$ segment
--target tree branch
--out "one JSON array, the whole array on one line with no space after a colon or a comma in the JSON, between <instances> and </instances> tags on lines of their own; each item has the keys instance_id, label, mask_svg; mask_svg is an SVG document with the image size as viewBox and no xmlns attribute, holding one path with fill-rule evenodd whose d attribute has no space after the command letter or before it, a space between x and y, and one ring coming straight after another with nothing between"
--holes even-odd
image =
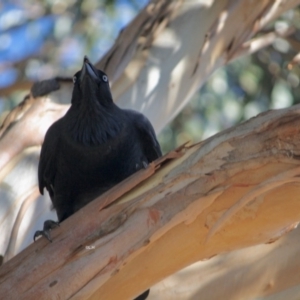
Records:
<instances>
[{"instance_id":1,"label":"tree branch","mask_svg":"<svg viewBox=\"0 0 300 300\"><path fill-rule=\"evenodd\" d=\"M54 243L50 244L42 238L5 264L0 270L0 292L3 297L14 298L21 294L26 298L50 299L59 297L63 299L72 297L88 299L117 299L133 297L159 280L196 261L210 257L220 253L271 241L289 231L300 219L300 205L298 200L299 180L278 186L274 185L258 195L231 216L229 221L207 241L208 234L221 216L253 190L260 187L262 182L277 182L299 174L300 105L287 109L267 112L240 125L220 133L200 144L182 149L184 156L175 158L164 165L152 176L119 199L119 204L102 209L107 195L99 197L63 223L61 227L53 231ZM138 172L134 177L138 180L141 176ZM115 189L122 189L123 182Z\"/></svg>"},{"instance_id":2,"label":"tree branch","mask_svg":"<svg viewBox=\"0 0 300 300\"><path fill-rule=\"evenodd\" d=\"M65 114L69 106L56 104L50 101L47 97L43 97L35 99L31 97L28 100L28 105L24 104L20 110L14 110L15 113L12 117L12 122L9 121L5 126L6 131L3 131L0 141L0 169L3 169L7 163L26 148L33 146L41 145L43 141L46 132L50 125Z\"/></svg>"}]
</instances>

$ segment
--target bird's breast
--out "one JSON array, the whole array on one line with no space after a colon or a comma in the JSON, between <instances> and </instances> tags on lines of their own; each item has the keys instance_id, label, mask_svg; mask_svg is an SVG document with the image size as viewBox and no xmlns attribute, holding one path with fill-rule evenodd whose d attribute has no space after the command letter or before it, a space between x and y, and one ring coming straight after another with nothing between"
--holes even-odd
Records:
<instances>
[{"instance_id":1,"label":"bird's breast","mask_svg":"<svg viewBox=\"0 0 300 300\"><path fill-rule=\"evenodd\" d=\"M95 146L89 146L82 144L70 139L66 142L61 150L60 164L64 166L60 169L66 174L60 174L64 176L67 174L72 174L72 178L85 188L90 188L91 186L105 184L109 182L117 183L129 176L139 169L143 167L143 162L145 159L143 156L143 152L133 133L129 134L122 133L102 144Z\"/></svg>"}]
</instances>

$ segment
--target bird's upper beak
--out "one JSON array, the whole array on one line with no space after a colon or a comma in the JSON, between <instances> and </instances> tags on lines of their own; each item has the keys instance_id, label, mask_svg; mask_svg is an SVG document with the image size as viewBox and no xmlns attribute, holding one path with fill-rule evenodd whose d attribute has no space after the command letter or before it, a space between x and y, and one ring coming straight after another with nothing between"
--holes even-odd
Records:
<instances>
[{"instance_id":1,"label":"bird's upper beak","mask_svg":"<svg viewBox=\"0 0 300 300\"><path fill-rule=\"evenodd\" d=\"M98 79L97 72L94 66L92 65L87 57L88 56L85 56L83 61L83 65L81 70L80 83L84 83L82 82L87 78L94 80L96 80Z\"/></svg>"}]
</instances>

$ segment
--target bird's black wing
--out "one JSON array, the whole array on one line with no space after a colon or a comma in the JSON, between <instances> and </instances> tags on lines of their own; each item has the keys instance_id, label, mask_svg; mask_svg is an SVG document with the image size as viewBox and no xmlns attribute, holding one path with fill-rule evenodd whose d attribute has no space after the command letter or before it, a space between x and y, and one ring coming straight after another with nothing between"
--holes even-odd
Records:
<instances>
[{"instance_id":1,"label":"bird's black wing","mask_svg":"<svg viewBox=\"0 0 300 300\"><path fill-rule=\"evenodd\" d=\"M45 136L44 142L42 146L39 164L38 168L38 172L39 190L42 195L45 186L49 192L51 199L53 195L53 187L54 179L56 174L57 166L56 162L57 152L60 136L61 129L61 125L60 120L51 125L51 126L48 130Z\"/></svg>"},{"instance_id":2,"label":"bird's black wing","mask_svg":"<svg viewBox=\"0 0 300 300\"><path fill-rule=\"evenodd\" d=\"M133 123L138 132L143 148L145 154L148 160L148 162L152 162L153 161L162 155L161 149L159 144L157 140L155 132L150 122L144 115L134 111L128 110L131 116L130 116L133 121Z\"/></svg>"}]
</instances>

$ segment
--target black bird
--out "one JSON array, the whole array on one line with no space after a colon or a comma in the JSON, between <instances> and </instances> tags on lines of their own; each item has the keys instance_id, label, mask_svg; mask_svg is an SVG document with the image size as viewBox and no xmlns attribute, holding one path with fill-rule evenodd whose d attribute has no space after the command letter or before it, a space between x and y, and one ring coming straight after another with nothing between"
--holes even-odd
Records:
<instances>
[{"instance_id":1,"label":"black bird","mask_svg":"<svg viewBox=\"0 0 300 300\"><path fill-rule=\"evenodd\" d=\"M42 148L38 170L39 190L42 195L45 186L48 191L60 223L98 196L137 171L143 168L162 155L153 127L147 118L142 114L132 110L120 109L113 101L107 75L93 66L85 56L82 69L74 75L73 80L74 84L71 105L65 116L58 120L48 129ZM34 240L38 235L43 235L51 241L49 231L59 223L47 220L44 224L44 230L35 232ZM143 295L148 295L147 290Z\"/></svg>"},{"instance_id":2,"label":"black bird","mask_svg":"<svg viewBox=\"0 0 300 300\"><path fill-rule=\"evenodd\" d=\"M57 121L48 129L42 147L38 171L39 189L42 195L45 186L48 191L57 213L59 222L63 221L95 198L140 169L145 167L151 162L162 155L153 127L145 116L135 111L122 109L115 105L112 98L107 75L93 66L85 56L82 69L76 73L73 79L74 83L71 106L66 115Z\"/></svg>"}]
</instances>

